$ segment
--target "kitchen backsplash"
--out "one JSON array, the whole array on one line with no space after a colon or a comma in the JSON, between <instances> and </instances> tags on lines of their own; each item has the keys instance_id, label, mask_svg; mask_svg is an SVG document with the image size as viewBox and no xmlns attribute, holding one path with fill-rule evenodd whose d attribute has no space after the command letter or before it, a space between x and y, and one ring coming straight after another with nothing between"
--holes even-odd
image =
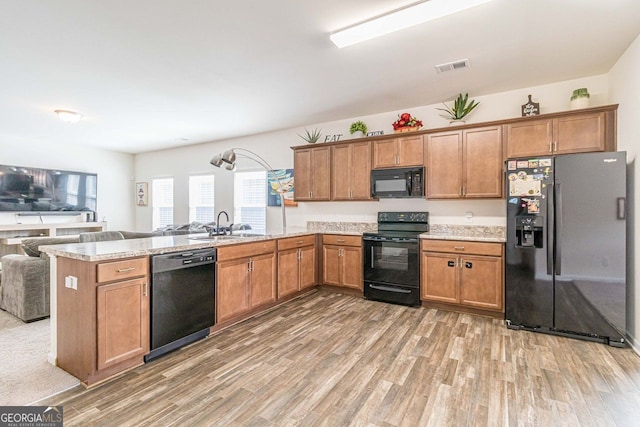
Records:
<instances>
[{"instance_id":1,"label":"kitchen backsplash","mask_svg":"<svg viewBox=\"0 0 640 427\"><path fill-rule=\"evenodd\" d=\"M338 222L316 221L307 221L307 231L322 233L327 232L351 232L356 233L373 232L377 232L377 223L365 222Z\"/></svg>"}]
</instances>

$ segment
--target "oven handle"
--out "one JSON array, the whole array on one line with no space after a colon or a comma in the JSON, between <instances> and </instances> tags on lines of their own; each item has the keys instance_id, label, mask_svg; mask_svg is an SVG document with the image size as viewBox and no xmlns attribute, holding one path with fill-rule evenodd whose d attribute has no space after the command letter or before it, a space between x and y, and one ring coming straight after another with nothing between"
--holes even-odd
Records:
<instances>
[{"instance_id":1,"label":"oven handle","mask_svg":"<svg viewBox=\"0 0 640 427\"><path fill-rule=\"evenodd\" d=\"M374 289L391 292L407 294L410 294L411 292L410 290L395 288L392 287L379 285L369 284L369 287Z\"/></svg>"}]
</instances>

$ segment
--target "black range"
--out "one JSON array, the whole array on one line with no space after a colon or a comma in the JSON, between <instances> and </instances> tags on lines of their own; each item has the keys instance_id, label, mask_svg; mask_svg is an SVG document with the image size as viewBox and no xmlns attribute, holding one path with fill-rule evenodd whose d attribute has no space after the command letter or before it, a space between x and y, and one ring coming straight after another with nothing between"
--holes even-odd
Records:
<instances>
[{"instance_id":1,"label":"black range","mask_svg":"<svg viewBox=\"0 0 640 427\"><path fill-rule=\"evenodd\" d=\"M419 234L429 231L428 212L378 212L378 233L363 233L364 257L364 296L368 299L405 305L420 306L420 275L419 252Z\"/></svg>"}]
</instances>

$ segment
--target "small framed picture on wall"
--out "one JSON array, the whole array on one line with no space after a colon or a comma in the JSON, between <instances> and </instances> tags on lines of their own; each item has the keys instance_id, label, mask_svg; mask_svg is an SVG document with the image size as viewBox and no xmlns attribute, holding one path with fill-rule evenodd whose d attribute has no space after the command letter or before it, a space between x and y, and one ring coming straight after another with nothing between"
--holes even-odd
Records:
<instances>
[{"instance_id":1,"label":"small framed picture on wall","mask_svg":"<svg viewBox=\"0 0 640 427\"><path fill-rule=\"evenodd\" d=\"M140 182L136 183L136 202L137 206L147 206L148 204L148 183L146 182Z\"/></svg>"}]
</instances>

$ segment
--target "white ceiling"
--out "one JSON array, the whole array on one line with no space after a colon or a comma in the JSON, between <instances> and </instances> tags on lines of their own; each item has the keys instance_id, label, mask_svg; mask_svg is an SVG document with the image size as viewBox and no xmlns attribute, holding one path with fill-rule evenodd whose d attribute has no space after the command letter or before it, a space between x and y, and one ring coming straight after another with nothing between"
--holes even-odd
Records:
<instances>
[{"instance_id":1,"label":"white ceiling","mask_svg":"<svg viewBox=\"0 0 640 427\"><path fill-rule=\"evenodd\" d=\"M415 1L411 0L241 0L231 1L209 0L1 0L0 5L0 141L4 144L33 141L79 144L132 153L229 138L436 103L451 99L461 91L476 96L608 72L640 31L640 0L496 0L473 9L340 50L329 41L329 33ZM437 75L434 65L469 57L471 68ZM68 124L57 120L54 109L72 109L86 115L80 123Z\"/></svg>"}]
</instances>

